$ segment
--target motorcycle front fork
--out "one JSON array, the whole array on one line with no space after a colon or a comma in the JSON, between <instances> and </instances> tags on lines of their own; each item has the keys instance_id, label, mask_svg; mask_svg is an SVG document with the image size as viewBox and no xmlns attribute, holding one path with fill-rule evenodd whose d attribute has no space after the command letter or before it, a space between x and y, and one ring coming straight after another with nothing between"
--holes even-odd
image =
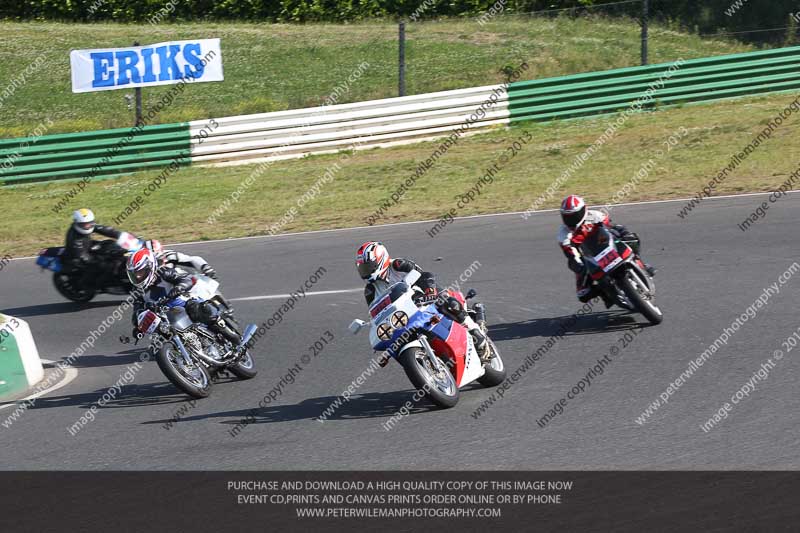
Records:
<instances>
[{"instance_id":1,"label":"motorcycle front fork","mask_svg":"<svg viewBox=\"0 0 800 533\"><path fill-rule=\"evenodd\" d=\"M178 349L182 356L186 365L191 366L195 364L192 358L182 341L178 335L173 335L172 340Z\"/></svg>"}]
</instances>

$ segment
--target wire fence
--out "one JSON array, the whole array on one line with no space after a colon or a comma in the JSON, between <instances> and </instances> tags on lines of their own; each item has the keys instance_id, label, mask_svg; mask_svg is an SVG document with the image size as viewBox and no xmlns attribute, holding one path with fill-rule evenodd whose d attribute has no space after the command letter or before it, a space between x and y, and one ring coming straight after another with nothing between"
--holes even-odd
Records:
<instances>
[{"instance_id":1,"label":"wire fence","mask_svg":"<svg viewBox=\"0 0 800 533\"><path fill-rule=\"evenodd\" d=\"M592 71L710 56L800 43L797 27L800 14L784 13L772 18L788 21L782 26L730 25L719 29L699 15L694 25L668 14L667 0L625 0L597 5L518 12L512 9L513 2L502 3L498 0L496 7L476 16L457 19L405 18L404 27L405 44L401 55L398 24L373 22L352 25L282 26L280 39L270 39L271 27L260 27L262 34L255 37L252 26L237 34L237 24L232 23L223 43L226 81L188 89L158 120L165 123L329 105L501 83L523 61L531 65L526 80ZM51 133L132 126L137 103L132 90L73 95L68 91L69 72L61 68L46 69L3 92L13 94L2 101L5 113L18 119L14 125L0 125L0 137L21 137L45 119L54 120ZM113 30L114 35L94 33L99 46L123 46L131 41L158 42L168 24L163 27L127 25ZM5 67L0 63L0 80L6 68L13 82L29 64L12 57ZM157 103L165 89L155 87L142 90L143 112ZM44 50L48 64L62 65L65 50ZM65 47L80 48L71 41L85 39L79 28L70 36L65 28ZM648 23L643 32L645 5ZM747 11L736 15L748 19Z\"/></svg>"}]
</instances>

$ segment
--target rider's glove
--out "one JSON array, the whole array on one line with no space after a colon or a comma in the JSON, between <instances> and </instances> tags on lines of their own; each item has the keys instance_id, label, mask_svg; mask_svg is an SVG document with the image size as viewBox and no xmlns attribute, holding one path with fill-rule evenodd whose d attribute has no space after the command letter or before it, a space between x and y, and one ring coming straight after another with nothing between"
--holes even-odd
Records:
<instances>
[{"instance_id":1,"label":"rider's glove","mask_svg":"<svg viewBox=\"0 0 800 533\"><path fill-rule=\"evenodd\" d=\"M171 289L167 296L168 299L174 299L182 295L184 293L183 292L180 288L176 287L172 289Z\"/></svg>"},{"instance_id":2,"label":"rider's glove","mask_svg":"<svg viewBox=\"0 0 800 533\"><path fill-rule=\"evenodd\" d=\"M201 267L201 269L202 273L207 276L211 278L216 280L217 278L217 273L210 265L206 264Z\"/></svg>"},{"instance_id":3,"label":"rider's glove","mask_svg":"<svg viewBox=\"0 0 800 533\"><path fill-rule=\"evenodd\" d=\"M417 293L416 300L416 304L428 304L436 302L439 297L438 292L435 287L429 287L424 290L422 294Z\"/></svg>"}]
</instances>

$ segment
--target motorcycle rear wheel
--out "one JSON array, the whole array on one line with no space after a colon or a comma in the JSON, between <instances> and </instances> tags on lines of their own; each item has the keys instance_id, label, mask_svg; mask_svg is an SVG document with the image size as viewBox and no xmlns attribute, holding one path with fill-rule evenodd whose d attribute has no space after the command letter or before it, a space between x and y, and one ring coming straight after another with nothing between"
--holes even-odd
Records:
<instances>
[{"instance_id":1,"label":"motorcycle rear wheel","mask_svg":"<svg viewBox=\"0 0 800 533\"><path fill-rule=\"evenodd\" d=\"M62 296L74 302L81 303L86 303L93 299L95 295L95 289L79 288L75 286L77 284L76 277L62 272L53 273L53 282L56 289Z\"/></svg>"},{"instance_id":2,"label":"motorcycle rear wheel","mask_svg":"<svg viewBox=\"0 0 800 533\"><path fill-rule=\"evenodd\" d=\"M226 370L232 373L233 375L242 380L252 379L256 376L258 372L255 367L254 360L248 349L244 355L237 363L226 368Z\"/></svg>"},{"instance_id":3,"label":"motorcycle rear wheel","mask_svg":"<svg viewBox=\"0 0 800 533\"><path fill-rule=\"evenodd\" d=\"M187 376L176 367L183 366L183 358L177 347L171 342L165 342L159 350L156 359L158 366L171 383L179 389L195 399L200 399L208 397L211 390L212 381L207 369L201 364L195 361L191 378Z\"/></svg>"},{"instance_id":4,"label":"motorcycle rear wheel","mask_svg":"<svg viewBox=\"0 0 800 533\"><path fill-rule=\"evenodd\" d=\"M640 290L637 282L631 278L636 275L628 270L619 280L620 285L631 304L651 323L655 325L660 324L663 320L663 314L649 295L645 296Z\"/></svg>"},{"instance_id":5,"label":"motorcycle rear wheel","mask_svg":"<svg viewBox=\"0 0 800 533\"><path fill-rule=\"evenodd\" d=\"M437 358L438 363L436 371L437 376L431 375L431 370L428 366L429 362L425 350L419 347L410 347L399 354L398 360L403 367L409 379L416 389L423 392L425 397L429 398L434 403L443 408L450 408L456 405L459 399L459 389L452 374L444 363Z\"/></svg>"}]
</instances>

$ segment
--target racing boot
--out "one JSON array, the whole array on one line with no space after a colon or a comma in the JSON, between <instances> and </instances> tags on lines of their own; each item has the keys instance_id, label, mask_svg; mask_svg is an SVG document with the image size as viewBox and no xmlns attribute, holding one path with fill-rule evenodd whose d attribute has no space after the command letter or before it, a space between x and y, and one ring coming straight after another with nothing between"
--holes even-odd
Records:
<instances>
[{"instance_id":1,"label":"racing boot","mask_svg":"<svg viewBox=\"0 0 800 533\"><path fill-rule=\"evenodd\" d=\"M227 358L238 347L242 340L242 337L234 331L228 327L222 319L218 319L209 325L209 329L225 338L227 340L233 345L233 350L225 354Z\"/></svg>"},{"instance_id":2,"label":"racing boot","mask_svg":"<svg viewBox=\"0 0 800 533\"><path fill-rule=\"evenodd\" d=\"M464 320L464 325L467 326L469 332L472 336L475 344L476 350L482 362L486 363L492 358L493 354L489 346L486 336L479 326L469 317Z\"/></svg>"},{"instance_id":3,"label":"racing boot","mask_svg":"<svg viewBox=\"0 0 800 533\"><path fill-rule=\"evenodd\" d=\"M653 266L646 263L639 258L637 258L637 261L640 267L644 269L650 277L654 277L654 276L657 271Z\"/></svg>"},{"instance_id":4,"label":"racing boot","mask_svg":"<svg viewBox=\"0 0 800 533\"><path fill-rule=\"evenodd\" d=\"M576 295L580 302L586 303L596 296L589 281L587 273L584 271L574 273L576 276Z\"/></svg>"},{"instance_id":5,"label":"racing boot","mask_svg":"<svg viewBox=\"0 0 800 533\"><path fill-rule=\"evenodd\" d=\"M600 291L599 290L599 295L603 301L606 307L606 309L608 309L615 305L615 303L614 299L604 292ZM596 295L592 295L593 298Z\"/></svg>"}]
</instances>

